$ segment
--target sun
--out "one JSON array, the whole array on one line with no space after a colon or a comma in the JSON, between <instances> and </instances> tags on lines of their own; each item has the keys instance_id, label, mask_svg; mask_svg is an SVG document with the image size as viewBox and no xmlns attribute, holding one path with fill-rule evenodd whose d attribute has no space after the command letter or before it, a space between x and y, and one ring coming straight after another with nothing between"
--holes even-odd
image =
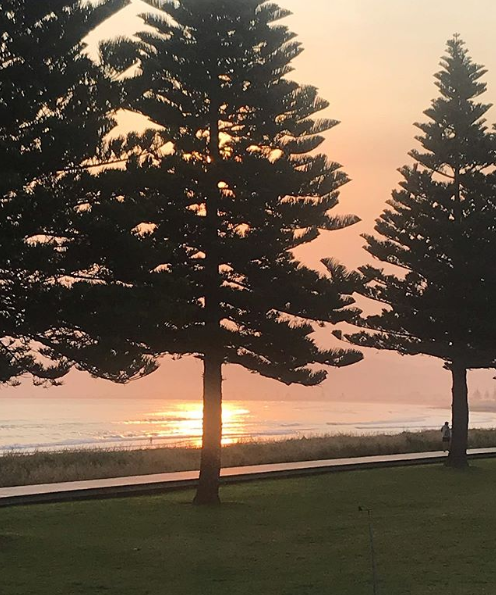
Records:
<instances>
[{"instance_id":1,"label":"sun","mask_svg":"<svg viewBox=\"0 0 496 595\"><path fill-rule=\"evenodd\" d=\"M167 438L170 443L199 447L202 441L203 415L203 408L201 403L195 402L184 402L176 405L173 409L155 411L145 423L151 424L145 433L149 436L159 440ZM246 423L251 414L249 409L238 404L228 402L223 404L223 411L222 415L223 431L222 445L237 443L242 437L247 437L246 430Z\"/></svg>"}]
</instances>

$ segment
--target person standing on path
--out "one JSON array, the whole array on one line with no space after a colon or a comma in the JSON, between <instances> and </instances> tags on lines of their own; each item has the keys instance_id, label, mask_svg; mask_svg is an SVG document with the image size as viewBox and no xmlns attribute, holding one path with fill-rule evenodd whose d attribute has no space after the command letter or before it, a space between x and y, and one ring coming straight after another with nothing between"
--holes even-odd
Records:
<instances>
[{"instance_id":1,"label":"person standing on path","mask_svg":"<svg viewBox=\"0 0 496 595\"><path fill-rule=\"evenodd\" d=\"M450 443L451 439L451 430L448 422L446 421L442 427L441 430L443 447L443 451L445 451L449 450Z\"/></svg>"}]
</instances>

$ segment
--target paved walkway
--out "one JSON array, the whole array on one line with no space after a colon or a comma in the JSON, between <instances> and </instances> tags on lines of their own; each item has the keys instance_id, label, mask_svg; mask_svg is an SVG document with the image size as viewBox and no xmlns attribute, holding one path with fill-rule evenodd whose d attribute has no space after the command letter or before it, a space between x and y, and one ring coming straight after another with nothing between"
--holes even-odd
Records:
<instances>
[{"instance_id":1,"label":"paved walkway","mask_svg":"<svg viewBox=\"0 0 496 595\"><path fill-rule=\"evenodd\" d=\"M0 488L0 507L24 504L45 503L161 493L195 486L198 479L198 471L179 472L59 483ZM385 455L297 462L226 468L221 471L221 480L224 484L275 478L285 478L351 470L438 463L445 461L446 453L439 451L433 452L392 455ZM471 459L496 457L496 448L472 449L468 453Z\"/></svg>"}]
</instances>

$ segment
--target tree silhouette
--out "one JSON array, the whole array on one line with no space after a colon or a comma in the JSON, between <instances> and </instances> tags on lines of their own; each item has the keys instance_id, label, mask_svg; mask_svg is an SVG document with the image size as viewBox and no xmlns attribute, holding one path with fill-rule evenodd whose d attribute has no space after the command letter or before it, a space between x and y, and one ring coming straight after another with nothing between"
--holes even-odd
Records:
<instances>
[{"instance_id":1,"label":"tree silhouette","mask_svg":"<svg viewBox=\"0 0 496 595\"><path fill-rule=\"evenodd\" d=\"M480 79L487 72L471 60L460 37L456 36L448 42L447 53L441 63L442 69L436 76L440 95L425 113L430 121L415 125L423 132L417 139L424 150L409 153L416 163L400 170L404 179L375 226L378 236L366 235L366 250L376 258L403 271L396 274L370 266L360 268L365 284L364 295L386 305L380 315L363 318L361 325L370 330L345 336L355 345L394 350L407 355L427 354L443 360L453 379L452 399L453 429L448 465L461 468L467 464L466 452L468 427L467 369L490 368L496 365L496 320L492 313L496 298L496 281L492 261L496 246L496 202L491 169L495 162L494 135L487 130L483 116L490 106L476 101L487 88Z\"/></svg>"},{"instance_id":2,"label":"tree silhouette","mask_svg":"<svg viewBox=\"0 0 496 595\"><path fill-rule=\"evenodd\" d=\"M330 259L324 261L329 274L320 274L301 264L293 250L317 238L321 230L330 231L347 227L358 220L352 216L332 216L329 211L338 203L338 190L348 179L339 166L315 151L324 140L322 133L336 125L334 120L312 118L328 105L312 86L301 86L286 78L301 48L293 33L275 23L290 13L262 0L185 0L181 2L148 1L159 13L143 15L147 30L138 35L139 42L107 43L104 53L107 66L123 70L135 65L136 76L126 79L127 108L144 115L161 129L143 136L141 154L136 157L129 171L112 174L123 179L107 197L115 203L117 195L130 210L143 209L134 221L146 230L142 236L154 260L148 281L139 283L148 293L145 321L140 322L139 337L157 357L163 353L192 354L203 360L203 442L199 485L195 503L218 503L222 426L222 366L231 363L288 384L317 385L327 376L322 366L345 366L362 358L355 350L320 349L312 339L313 323L349 321L356 313L352 296L358 278ZM159 296L168 295L182 305L183 320L172 319L162 311ZM167 283L169 295L159 288L157 283Z\"/></svg>"},{"instance_id":3,"label":"tree silhouette","mask_svg":"<svg viewBox=\"0 0 496 595\"><path fill-rule=\"evenodd\" d=\"M97 360L99 374L117 380L126 380L126 374L122 370L127 364L131 376L151 367L151 362L132 351L131 346L121 336L111 339L102 335L107 327L98 307L108 301L110 291L119 292L119 288L75 283L87 271L92 255L77 249L86 243L76 235L81 197L77 173L81 165L96 157L103 146L102 139L115 125L109 113L119 104L119 91L104 71L87 57L83 40L96 26L127 4L129 0L105 0L97 4L68 0L4 0L0 6L0 382L15 382L25 373L31 374L35 382L57 382L76 360L80 368L95 372ZM92 333L80 325L84 321Z\"/></svg>"}]
</instances>

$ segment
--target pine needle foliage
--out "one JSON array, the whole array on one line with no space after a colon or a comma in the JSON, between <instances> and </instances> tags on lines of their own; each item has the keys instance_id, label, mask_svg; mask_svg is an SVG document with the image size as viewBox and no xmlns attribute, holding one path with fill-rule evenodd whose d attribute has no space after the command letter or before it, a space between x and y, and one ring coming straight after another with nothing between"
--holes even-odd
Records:
<instances>
[{"instance_id":1,"label":"pine needle foliage","mask_svg":"<svg viewBox=\"0 0 496 595\"><path fill-rule=\"evenodd\" d=\"M127 4L129 0L104 0L98 4L71 0L2 0L0 7L0 383L16 382L27 373L38 383L56 383L76 362L81 369L88 370L99 374L120 381L128 377L122 370L126 364L134 368L131 375L150 364L130 352L129 342L105 339L102 335L104 321L97 307L110 296L87 285L76 286L75 282L93 262L88 254L78 261L67 261L68 246L72 243L71 256L77 248L74 224L79 203L84 201L75 186L79 167L97 155L104 136L116 125L109 115L119 102L119 91L104 71L87 57L84 38L98 25ZM86 322L75 316L77 309L86 313ZM98 331L95 323L99 319L102 326ZM91 311L89 299L95 306Z\"/></svg>"}]
</instances>

